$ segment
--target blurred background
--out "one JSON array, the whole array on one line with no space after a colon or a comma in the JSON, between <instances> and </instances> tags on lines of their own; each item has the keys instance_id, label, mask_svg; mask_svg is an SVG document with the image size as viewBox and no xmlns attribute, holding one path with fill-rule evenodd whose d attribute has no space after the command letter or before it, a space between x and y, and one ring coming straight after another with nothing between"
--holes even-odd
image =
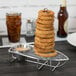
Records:
<instances>
[{"instance_id":1,"label":"blurred background","mask_svg":"<svg viewBox=\"0 0 76 76\"><path fill-rule=\"evenodd\" d=\"M26 25L27 19L30 19L35 22L36 19L38 14L38 11L42 9L47 8L50 10L54 11L55 12L55 16L54 27L56 32L58 28L58 23L57 16L60 6L60 0L0 0L0 35L7 35L6 22L6 13L11 12L18 12L22 14L22 23L21 34L25 34L26 32ZM67 10L69 15L68 24L68 31L71 32L76 32L76 0L67 0Z\"/></svg>"}]
</instances>

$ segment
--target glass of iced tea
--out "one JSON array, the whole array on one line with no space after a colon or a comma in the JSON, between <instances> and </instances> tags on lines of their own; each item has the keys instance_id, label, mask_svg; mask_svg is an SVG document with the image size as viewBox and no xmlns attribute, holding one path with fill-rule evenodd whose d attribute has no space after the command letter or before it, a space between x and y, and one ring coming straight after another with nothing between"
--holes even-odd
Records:
<instances>
[{"instance_id":1,"label":"glass of iced tea","mask_svg":"<svg viewBox=\"0 0 76 76\"><path fill-rule=\"evenodd\" d=\"M20 37L21 27L21 13L7 13L6 16L6 23L8 36L10 42L19 42L20 41Z\"/></svg>"}]
</instances>

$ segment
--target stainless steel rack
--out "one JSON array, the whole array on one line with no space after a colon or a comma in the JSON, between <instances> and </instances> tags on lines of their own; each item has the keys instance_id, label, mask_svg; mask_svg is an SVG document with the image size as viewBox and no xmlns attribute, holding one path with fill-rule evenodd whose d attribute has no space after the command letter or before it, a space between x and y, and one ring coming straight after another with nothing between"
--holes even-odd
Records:
<instances>
[{"instance_id":1,"label":"stainless steel rack","mask_svg":"<svg viewBox=\"0 0 76 76\"><path fill-rule=\"evenodd\" d=\"M18 59L16 58L20 56L26 57L28 58L24 60L26 61L31 62L33 63L36 63L37 65L37 69L40 70L44 65L47 66L48 66L53 69L51 70L53 71L57 68L62 66L69 60L68 56L67 56L61 52L59 51L57 51L57 56L53 57L47 57L49 58L41 57L39 56L34 53L33 45L34 47L33 43L34 45L34 42L30 42L32 43L20 44L22 43L16 45L18 45L27 45L25 46L30 48L30 50L24 52L20 52L13 49L17 46L15 45L16 46L11 47L8 51L11 56L13 59ZM15 57L16 55L17 57ZM15 56L14 57L14 55L15 55ZM17 56L17 55L18 55L19 56ZM29 60L29 58L30 58L30 59Z\"/></svg>"}]
</instances>

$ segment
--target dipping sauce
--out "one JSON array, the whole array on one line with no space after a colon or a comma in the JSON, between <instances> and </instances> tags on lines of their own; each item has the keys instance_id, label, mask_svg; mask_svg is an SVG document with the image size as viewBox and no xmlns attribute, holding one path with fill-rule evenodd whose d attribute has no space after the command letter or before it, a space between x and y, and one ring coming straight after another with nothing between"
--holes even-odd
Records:
<instances>
[{"instance_id":1,"label":"dipping sauce","mask_svg":"<svg viewBox=\"0 0 76 76\"><path fill-rule=\"evenodd\" d=\"M28 49L30 48L18 47L17 46L16 51L17 51L21 52L26 51L30 50Z\"/></svg>"}]
</instances>

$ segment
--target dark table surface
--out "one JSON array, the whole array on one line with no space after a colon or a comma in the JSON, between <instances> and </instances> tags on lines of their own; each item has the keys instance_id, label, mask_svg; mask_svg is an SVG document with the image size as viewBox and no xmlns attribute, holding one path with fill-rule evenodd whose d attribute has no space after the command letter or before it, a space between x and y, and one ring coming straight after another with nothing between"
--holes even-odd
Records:
<instances>
[{"instance_id":1,"label":"dark table surface","mask_svg":"<svg viewBox=\"0 0 76 76\"><path fill-rule=\"evenodd\" d=\"M55 49L56 49L62 52L70 58L70 60L63 66L58 68L54 71L52 72L49 67L46 67L46 66L41 69L42 70L37 70L36 64L27 62L21 63L17 62L13 63L9 63L9 58L8 49L10 48L0 48L0 76L76 76L76 47L71 46L67 41L58 41L60 42L56 42ZM29 43L29 40L28 41Z\"/></svg>"}]
</instances>

